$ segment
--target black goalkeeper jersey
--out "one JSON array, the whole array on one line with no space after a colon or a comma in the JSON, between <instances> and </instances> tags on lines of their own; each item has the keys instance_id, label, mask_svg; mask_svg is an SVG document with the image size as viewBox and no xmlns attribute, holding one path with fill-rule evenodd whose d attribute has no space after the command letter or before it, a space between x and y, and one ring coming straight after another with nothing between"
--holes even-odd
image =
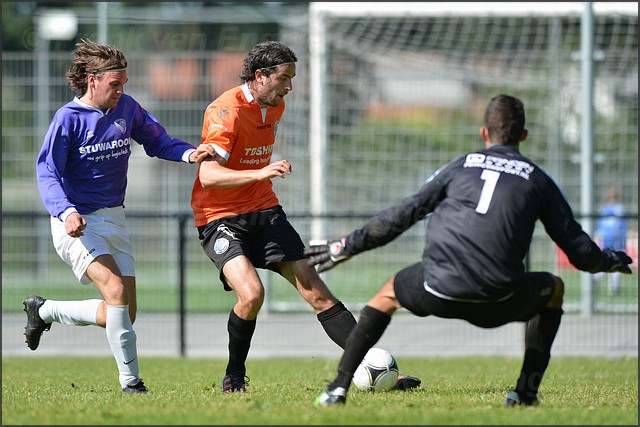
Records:
<instances>
[{"instance_id":1,"label":"black goalkeeper jersey","mask_svg":"<svg viewBox=\"0 0 640 427\"><path fill-rule=\"evenodd\" d=\"M471 301L497 301L509 296L525 274L524 259L529 249L536 221L540 219L550 237L566 254L571 263L582 271L599 272L605 257L594 241L582 230L565 198L555 182L540 168L521 154L515 146L494 146L488 149L467 154L442 167L431 176L418 192L381 212L347 237L346 249L352 255L381 246L391 241L418 221L427 217L426 243L423 255L426 291L447 299Z\"/></svg>"}]
</instances>

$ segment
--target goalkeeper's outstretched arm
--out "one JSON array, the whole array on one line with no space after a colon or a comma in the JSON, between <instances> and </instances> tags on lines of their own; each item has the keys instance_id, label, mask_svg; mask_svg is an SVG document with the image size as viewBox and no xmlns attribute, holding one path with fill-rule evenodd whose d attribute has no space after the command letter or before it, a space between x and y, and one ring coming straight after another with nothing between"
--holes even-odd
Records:
<instances>
[{"instance_id":1,"label":"goalkeeper's outstretched arm","mask_svg":"<svg viewBox=\"0 0 640 427\"><path fill-rule=\"evenodd\" d=\"M434 205L430 204L426 195L430 194L428 184L424 184L420 192L406 198L396 205L382 211L370 220L361 228L354 231L347 236L335 240L319 241L311 242L311 246L305 250L305 254L309 259L309 264L318 267L318 272L323 272L359 253L382 246L393 240L432 211Z\"/></svg>"}]
</instances>

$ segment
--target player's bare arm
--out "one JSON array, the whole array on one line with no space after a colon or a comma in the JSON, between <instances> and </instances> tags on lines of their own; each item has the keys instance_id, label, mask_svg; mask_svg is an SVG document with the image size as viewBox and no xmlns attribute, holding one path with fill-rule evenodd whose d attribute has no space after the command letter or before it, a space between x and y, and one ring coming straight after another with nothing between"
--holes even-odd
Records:
<instances>
[{"instance_id":1,"label":"player's bare arm","mask_svg":"<svg viewBox=\"0 0 640 427\"><path fill-rule=\"evenodd\" d=\"M288 160L280 160L272 163L260 169L240 170L236 170L230 169L224 166L226 161L220 155L216 154L213 158L207 158L201 163L199 171L199 176L201 184L204 188L230 188L279 177L283 178L287 175L291 174L291 166Z\"/></svg>"}]
</instances>

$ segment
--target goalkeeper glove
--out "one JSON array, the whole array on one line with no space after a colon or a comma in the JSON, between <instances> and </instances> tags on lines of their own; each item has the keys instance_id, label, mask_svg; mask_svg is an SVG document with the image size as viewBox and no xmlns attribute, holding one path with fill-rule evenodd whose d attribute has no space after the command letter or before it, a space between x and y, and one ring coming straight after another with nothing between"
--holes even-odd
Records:
<instances>
[{"instance_id":1,"label":"goalkeeper glove","mask_svg":"<svg viewBox=\"0 0 640 427\"><path fill-rule=\"evenodd\" d=\"M602 271L608 273L618 272L626 274L631 274L631 270L629 266L632 262L632 260L625 252L621 251L616 251L607 247L603 252L605 256L605 260L602 267Z\"/></svg>"},{"instance_id":2,"label":"goalkeeper glove","mask_svg":"<svg viewBox=\"0 0 640 427\"><path fill-rule=\"evenodd\" d=\"M338 240L316 242L317 244L311 246L304 251L304 255L309 258L309 265L314 266L318 266L317 271L320 273L330 269L339 263L345 261L352 256L346 253L346 238Z\"/></svg>"}]
</instances>

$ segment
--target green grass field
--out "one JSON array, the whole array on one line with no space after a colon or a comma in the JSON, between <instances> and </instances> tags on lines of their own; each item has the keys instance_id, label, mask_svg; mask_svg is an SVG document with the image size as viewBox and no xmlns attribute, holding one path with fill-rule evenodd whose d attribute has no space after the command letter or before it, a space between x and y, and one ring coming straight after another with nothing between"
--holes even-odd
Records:
<instances>
[{"instance_id":1,"label":"green grass field","mask_svg":"<svg viewBox=\"0 0 640 427\"><path fill-rule=\"evenodd\" d=\"M159 358L143 358L140 362L141 374L150 390L147 395L123 395L119 390L115 363L109 358L39 357L2 357L2 424L117 425L337 425L345 424L392 425L441 425L464 424L489 425L638 425L638 357L608 359L600 358L552 358L540 391L541 406L536 407L504 409L503 404L507 393L513 386L522 361L518 358L476 357L419 359L415 358L398 358L401 371L421 377L424 383L418 390L407 392L368 393L351 388L346 407L315 408L312 401L335 375L338 360L304 359L248 360L247 367L251 380L246 394L222 394L219 384L227 362L220 360Z\"/></svg>"}]
</instances>

